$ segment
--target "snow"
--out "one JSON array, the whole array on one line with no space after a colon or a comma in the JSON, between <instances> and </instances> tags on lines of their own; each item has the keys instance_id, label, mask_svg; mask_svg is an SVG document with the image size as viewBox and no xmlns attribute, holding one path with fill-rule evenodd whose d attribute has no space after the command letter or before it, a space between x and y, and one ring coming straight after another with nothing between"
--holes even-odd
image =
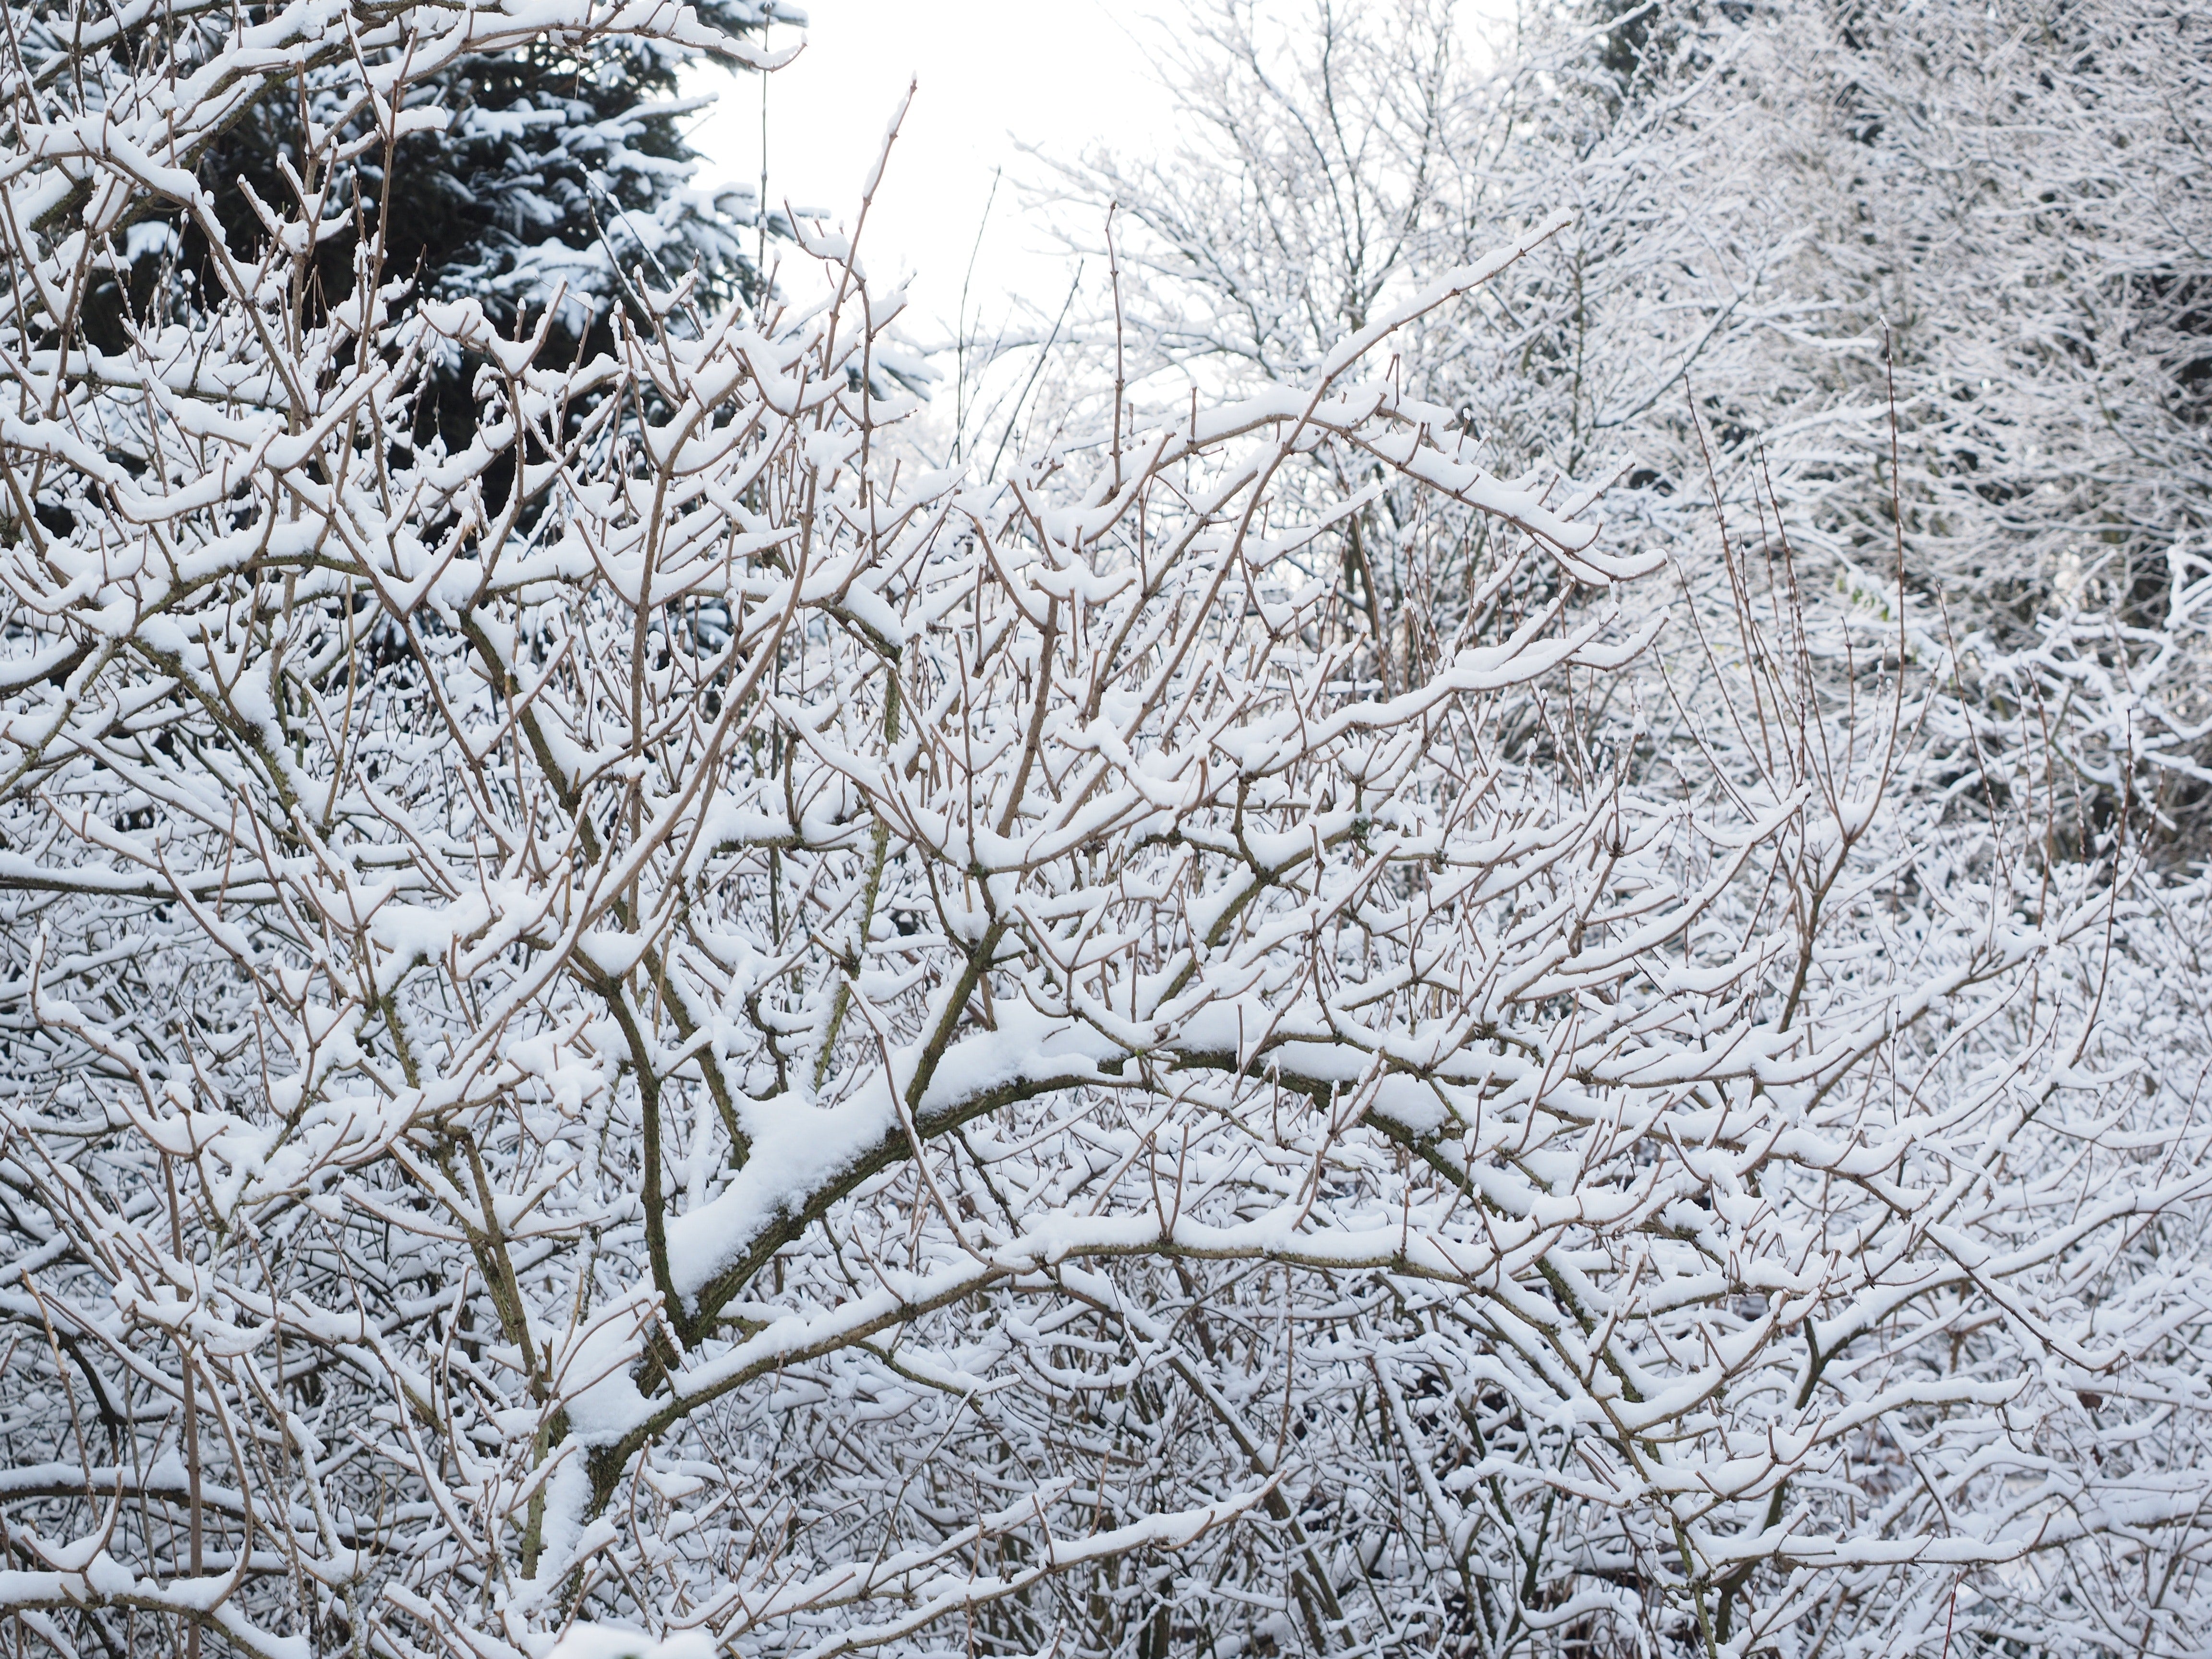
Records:
<instances>
[{"instance_id":1,"label":"snow","mask_svg":"<svg viewBox=\"0 0 2212 1659\"><path fill-rule=\"evenodd\" d=\"M51 70L0 139L0 241L24 302L0 319L0 471L40 498L0 507L0 1187L7 1226L3 1626L55 1653L161 1638L271 1659L343 1647L436 1659L939 1659L954 1653L1339 1652L1933 1655L1947 1645L2188 1651L2203 1631L2212 1173L2203 848L2212 569L2189 514L2204 453L2176 277L2205 175L2171 117L2206 101L2197 18L2118 0L1990 55L1981 12L1944 0L1839 40L1817 7L1654 15L1648 98L1574 18L1536 14L1493 80L1430 6L1208 12L1182 160L1091 159L1055 173L1068 214L1114 205L1121 317L1077 308L999 456L918 408L975 387L896 341L896 251L847 222L783 245L813 276L758 310L742 291L741 216L637 145L649 114L453 108L496 156L599 155L638 202L465 279L386 270L315 189L422 118L392 106L404 64L449 90L479 52L704 52L709 23L687 9L553 1L384 15L327 0L168 21L131 0L83 52L20 9L12 40ZM301 95L299 173L233 262L185 225L235 100ZM143 329L54 320L127 254ZM811 114L872 148L883 116L857 87ZM558 283L605 331L551 349ZM550 212L561 179L522 169L505 206Z\"/></svg>"}]
</instances>

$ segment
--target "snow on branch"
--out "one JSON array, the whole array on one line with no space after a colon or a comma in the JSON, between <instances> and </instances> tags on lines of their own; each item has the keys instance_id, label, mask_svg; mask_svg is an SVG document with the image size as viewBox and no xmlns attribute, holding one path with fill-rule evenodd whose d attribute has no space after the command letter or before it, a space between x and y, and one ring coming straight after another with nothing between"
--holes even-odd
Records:
<instances>
[{"instance_id":1,"label":"snow on branch","mask_svg":"<svg viewBox=\"0 0 2212 1659\"><path fill-rule=\"evenodd\" d=\"M548 305L504 331L483 304L416 295L368 225L339 284L316 258L346 122L305 128L293 196L248 230L206 217L222 276L88 336L80 301L146 191L204 209L185 175L234 97L325 68L382 122L425 66L540 32L710 46L686 9L549 6L117 13L74 46L52 17L18 46L0 166L10 302L0 324L0 1198L9 1237L0 1608L47 1650L460 1656L995 1651L1565 1650L1602 1624L1676 1651L1765 1652L1831 1613L1869 1653L1927 1638L1956 1574L2154 1534L2197 1540L2196 1351L2212 1285L2187 1240L2212 1182L2202 1115L2103 1042L2098 1020L2158 1000L2157 885L2125 862L2051 859L2018 798L1960 834L1917 782L1955 714L1905 647L1839 702L1816 628L1772 580L1729 609L1669 597L1649 555L1607 551L1592 490L1549 469L1506 481L1375 352L1553 234L1551 220L1351 334L1302 385L1054 444L993 483L919 463L891 320L844 243L808 241L837 299L806 313L637 275L600 350L555 352ZM1379 672L1349 548L1384 486L1486 524L1433 660ZM473 375L474 423L450 441L424 412L453 362ZM2035 673L2091 672L2054 642Z\"/></svg>"}]
</instances>

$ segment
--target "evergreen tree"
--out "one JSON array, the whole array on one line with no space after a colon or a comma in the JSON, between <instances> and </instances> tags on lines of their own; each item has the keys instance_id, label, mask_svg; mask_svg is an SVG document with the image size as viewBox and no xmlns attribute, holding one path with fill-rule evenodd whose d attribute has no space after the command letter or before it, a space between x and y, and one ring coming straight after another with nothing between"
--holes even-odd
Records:
<instances>
[{"instance_id":1,"label":"evergreen tree","mask_svg":"<svg viewBox=\"0 0 2212 1659\"><path fill-rule=\"evenodd\" d=\"M293 209L301 191L331 185L336 202L320 217L339 229L322 242L311 307L342 302L351 288L356 237L372 222L384 228L386 273L410 278L428 299L475 298L506 333L558 301L551 331L563 358L607 349L609 314L639 275L663 288L690 272L704 299L727 299L758 281L754 248L763 228L754 190L734 185L710 192L691 186L697 161L684 129L715 94L680 96L679 72L702 52L661 39L616 35L582 52L544 37L526 48L470 56L403 86L406 108L443 112L443 127L419 127L391 148L365 141L336 179L300 176L309 126L340 122L368 137L368 121L341 105L349 65L337 64L272 84L200 154L197 174L213 196L234 252L258 245L270 216ZM117 349L131 323L208 285L210 249L184 214L135 225L112 282L92 295L91 332ZM474 422L474 354L447 363L425 422L449 442L464 441ZM732 37L757 36L772 23L804 23L805 15L775 0L707 0L695 8L702 21Z\"/></svg>"}]
</instances>

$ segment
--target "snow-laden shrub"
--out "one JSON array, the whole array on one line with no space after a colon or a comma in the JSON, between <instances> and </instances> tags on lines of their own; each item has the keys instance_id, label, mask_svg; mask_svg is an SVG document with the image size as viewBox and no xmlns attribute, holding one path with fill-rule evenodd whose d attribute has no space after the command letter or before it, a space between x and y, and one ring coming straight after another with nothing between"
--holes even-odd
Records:
<instances>
[{"instance_id":1,"label":"snow-laden shrub","mask_svg":"<svg viewBox=\"0 0 2212 1659\"><path fill-rule=\"evenodd\" d=\"M399 9L305 1L289 10L90 12L73 59L15 59L0 155L0 486L6 493L0 764L0 1210L6 1229L0 1613L27 1651L386 1655L1445 1652L1936 1652L1954 1628L2082 1650L2197 1629L2206 1182L2195 947L2112 832L2055 851L2035 788L1948 787L1970 752L2007 777L2034 732L1962 726L1900 609L1808 623L1781 558L1683 570L1607 550L1588 492L1549 472L1494 478L1454 411L1410 398L1386 353L1553 231L1550 223L1373 317L1295 386L1066 440L994 484L922 469L901 444L897 304L827 240L819 306L759 313L642 280L610 351L549 361L547 313L504 337L475 302L418 299L367 232L344 298L310 282L331 156L308 150L256 254L107 352L78 337L75 302L153 195L204 211L184 161L250 81L350 64L354 116L398 131L408 76L507 38L694 32L673 8ZM1387 483L1487 525L1454 605L1385 677L1344 605L1346 532ZM457 351L485 360L466 448L421 441L415 402Z\"/></svg>"}]
</instances>

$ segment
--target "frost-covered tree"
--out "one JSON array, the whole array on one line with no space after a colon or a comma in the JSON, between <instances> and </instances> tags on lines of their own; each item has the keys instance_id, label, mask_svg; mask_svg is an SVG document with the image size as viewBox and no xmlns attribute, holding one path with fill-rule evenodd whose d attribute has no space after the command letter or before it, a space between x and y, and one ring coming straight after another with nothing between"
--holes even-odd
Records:
<instances>
[{"instance_id":1,"label":"frost-covered tree","mask_svg":"<svg viewBox=\"0 0 2212 1659\"><path fill-rule=\"evenodd\" d=\"M364 130L389 149L421 121L410 77L538 38L581 58L603 34L743 52L678 8L545 3L395 10L197 13L59 73L6 58L0 315L0 1240L3 1622L24 1652L445 1656L784 1654L1941 1654L1949 1641L2167 1650L2202 1629L2207 1159L2194 890L2146 876L2119 833L2065 843L2027 720L1971 719L1901 605L1808 610L1782 550L1717 546L1721 603L1597 522L1598 493L1546 470L1501 478L1455 410L1409 392L1408 354L1566 228L1556 216L1369 310L1291 381L1074 429L995 482L921 469L899 436L898 295L871 289L844 243L800 239L825 280L811 310L642 281L599 351L553 352L551 318L423 294L327 179ZM189 166L204 129L305 59L333 67L333 107L292 202L238 246ZM1344 606L1351 527L1389 495L1464 583L1387 677ZM197 227L214 272L189 307L90 343L77 303L155 203ZM416 442L418 408L455 352L482 358L466 439ZM346 300L314 293L327 228L354 238Z\"/></svg>"},{"instance_id":2,"label":"frost-covered tree","mask_svg":"<svg viewBox=\"0 0 2212 1659\"><path fill-rule=\"evenodd\" d=\"M1473 307L1437 321L1401 365L1420 395L1458 410L1496 467L1620 477L1613 535L1626 544L1701 551L1686 563L1711 571L1714 499L1746 520L1771 513L1817 588L1849 604L1883 602L1901 548L1910 602L1978 685L1985 665L2075 656L2080 640L2101 664L2046 681L2052 703L2077 706L2091 679L2112 689L2089 718L2136 760L2097 770L2108 817L2122 776L2141 794L2139 821L2195 849L2205 834L2207 666L2193 592L2212 516L2207 412L2212 185L2201 122L2212 15L2192 4L2057 5L2005 21L1969 4L1855 9L1811 0L1753 8L1695 3L1528 10L1487 41L1464 12L1413 0L1382 9L1218 7L1175 79L1186 120L1162 157L1097 155L1059 171L1072 228L1092 242L1109 203L1121 226L1121 328L1102 309L1092 336L1157 405L1183 395L1181 374L1240 386L1297 379L1326 348L1329 324L1464 257L1468 240L1569 208L1573 224ZM1385 659L1407 659L1461 584L1403 493L1362 522L1361 565L1345 589Z\"/></svg>"}]
</instances>

